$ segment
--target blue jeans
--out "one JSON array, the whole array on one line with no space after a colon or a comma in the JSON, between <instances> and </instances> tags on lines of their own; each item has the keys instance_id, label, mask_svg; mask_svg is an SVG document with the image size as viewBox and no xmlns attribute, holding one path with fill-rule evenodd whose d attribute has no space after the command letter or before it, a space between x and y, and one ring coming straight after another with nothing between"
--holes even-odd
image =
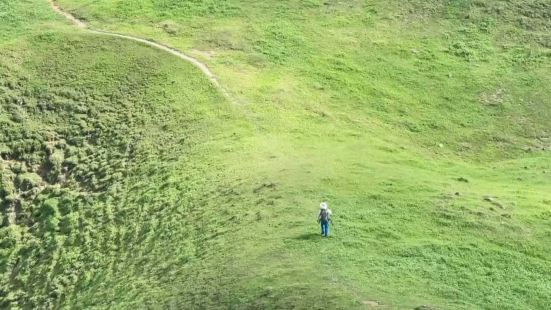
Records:
<instances>
[{"instance_id":1,"label":"blue jeans","mask_svg":"<svg viewBox=\"0 0 551 310\"><path fill-rule=\"evenodd\" d=\"M321 230L322 235L326 237L329 236L329 222L327 221L322 221L321 224Z\"/></svg>"}]
</instances>

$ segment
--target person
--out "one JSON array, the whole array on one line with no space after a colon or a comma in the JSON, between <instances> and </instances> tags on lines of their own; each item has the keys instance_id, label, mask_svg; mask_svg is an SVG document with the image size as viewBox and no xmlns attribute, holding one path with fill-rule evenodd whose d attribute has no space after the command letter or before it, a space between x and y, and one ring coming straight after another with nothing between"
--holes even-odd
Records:
<instances>
[{"instance_id":1,"label":"person","mask_svg":"<svg viewBox=\"0 0 551 310\"><path fill-rule=\"evenodd\" d=\"M327 202L322 202L320 205L320 211L318 217L318 221L321 225L321 232L322 236L328 237L329 235L329 227L330 221L332 224L332 218L331 220L332 212L329 208Z\"/></svg>"}]
</instances>

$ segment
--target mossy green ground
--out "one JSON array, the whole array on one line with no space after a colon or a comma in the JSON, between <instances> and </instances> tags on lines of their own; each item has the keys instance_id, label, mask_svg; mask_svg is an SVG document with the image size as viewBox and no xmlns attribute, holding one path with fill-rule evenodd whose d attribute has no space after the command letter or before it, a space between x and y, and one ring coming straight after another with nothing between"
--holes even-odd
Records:
<instances>
[{"instance_id":1,"label":"mossy green ground","mask_svg":"<svg viewBox=\"0 0 551 310\"><path fill-rule=\"evenodd\" d=\"M64 0L59 4L94 27L151 38L191 53L208 63L232 96L225 99L198 69L170 55L134 42L88 34L73 27L52 12L46 1L7 1L0 3L1 152L3 217L1 257L0 306L16 308L358 308L407 309L426 304L439 309L545 309L551 307L551 129L551 44L549 16L551 5L544 1L250 1ZM318 202L328 200L336 216L331 239L320 239L315 221Z\"/></svg>"}]
</instances>

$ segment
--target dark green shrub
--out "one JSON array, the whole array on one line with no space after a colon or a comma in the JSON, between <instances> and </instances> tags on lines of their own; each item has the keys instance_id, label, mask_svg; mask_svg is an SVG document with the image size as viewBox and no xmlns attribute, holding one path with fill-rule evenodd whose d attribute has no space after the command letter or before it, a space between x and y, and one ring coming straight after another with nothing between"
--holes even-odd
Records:
<instances>
[{"instance_id":1,"label":"dark green shrub","mask_svg":"<svg viewBox=\"0 0 551 310\"><path fill-rule=\"evenodd\" d=\"M38 186L42 183L42 179L38 174L30 172L18 174L15 180L15 184L19 190L26 191Z\"/></svg>"}]
</instances>

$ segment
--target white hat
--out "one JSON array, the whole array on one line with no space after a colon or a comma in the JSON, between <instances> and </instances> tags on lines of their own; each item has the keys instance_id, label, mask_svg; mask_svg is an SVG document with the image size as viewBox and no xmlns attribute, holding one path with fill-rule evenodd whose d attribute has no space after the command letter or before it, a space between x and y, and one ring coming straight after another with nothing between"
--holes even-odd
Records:
<instances>
[{"instance_id":1,"label":"white hat","mask_svg":"<svg viewBox=\"0 0 551 310\"><path fill-rule=\"evenodd\" d=\"M322 202L320 205L320 209L327 209L328 208L328 204L326 202Z\"/></svg>"}]
</instances>

